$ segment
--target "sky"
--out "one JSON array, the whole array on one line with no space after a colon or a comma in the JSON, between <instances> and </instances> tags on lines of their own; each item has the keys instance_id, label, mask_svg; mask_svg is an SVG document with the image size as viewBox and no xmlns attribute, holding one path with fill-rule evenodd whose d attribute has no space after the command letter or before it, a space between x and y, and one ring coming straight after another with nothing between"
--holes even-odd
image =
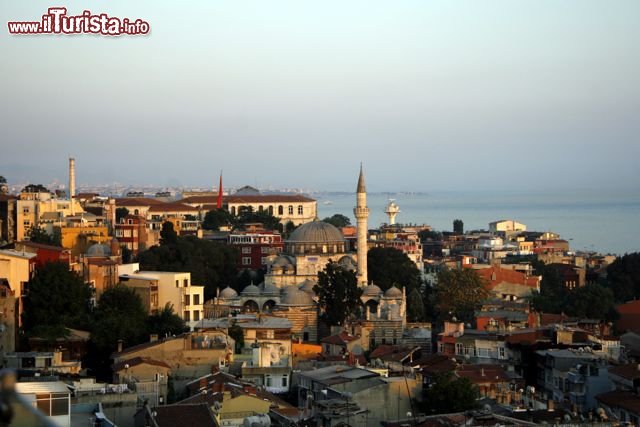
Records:
<instances>
[{"instance_id":1,"label":"sky","mask_svg":"<svg viewBox=\"0 0 640 427\"><path fill-rule=\"evenodd\" d=\"M120 183L194 186L215 185L221 168L227 184L353 191L361 161L364 165L370 191L431 191L436 190L616 188L638 189L640 146L640 3L636 0L603 1L579 0L469 0L465 1L285 0L129 1L110 0L40 1L0 0L0 100L0 171L10 182L67 180L67 157L76 157L78 184ZM147 36L51 35L27 36L8 35L6 21L36 20L51 6L66 6L73 15L85 10L148 21L152 30Z\"/></svg>"}]
</instances>

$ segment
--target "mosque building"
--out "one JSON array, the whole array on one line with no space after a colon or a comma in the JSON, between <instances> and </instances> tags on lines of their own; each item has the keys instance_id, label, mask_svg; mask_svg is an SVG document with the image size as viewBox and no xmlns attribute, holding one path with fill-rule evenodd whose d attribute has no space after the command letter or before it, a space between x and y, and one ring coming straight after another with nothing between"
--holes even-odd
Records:
<instances>
[{"instance_id":1,"label":"mosque building","mask_svg":"<svg viewBox=\"0 0 640 427\"><path fill-rule=\"evenodd\" d=\"M210 318L223 316L233 311L267 313L288 318L293 323L292 334L306 342L316 342L319 310L317 297L313 289L317 283L318 273L323 270L330 260L351 271L356 272L358 284L364 291L361 299L366 329L373 331L374 338L377 330L379 336L382 327L390 327L394 331L387 342L391 342L406 323L406 296L404 290L393 287L384 292L377 286L367 282L368 223L369 209L366 204L366 191L364 173L361 165L357 188L357 201L354 212L357 222L357 253L350 252L348 244L340 230L331 224L316 220L301 225L285 240L283 253L268 258L264 283L258 285L250 284L239 293L230 287L223 289L205 308L205 317ZM381 324L381 328L375 326L376 322Z\"/></svg>"}]
</instances>

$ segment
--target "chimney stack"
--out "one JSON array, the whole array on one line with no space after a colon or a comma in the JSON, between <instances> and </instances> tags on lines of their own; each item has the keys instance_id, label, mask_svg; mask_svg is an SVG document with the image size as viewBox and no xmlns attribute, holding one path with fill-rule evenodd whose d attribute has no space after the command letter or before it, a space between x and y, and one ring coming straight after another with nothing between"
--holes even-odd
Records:
<instances>
[{"instance_id":1,"label":"chimney stack","mask_svg":"<svg viewBox=\"0 0 640 427\"><path fill-rule=\"evenodd\" d=\"M72 216L75 215L75 208L74 204L75 194L75 158L69 158L69 194L71 213Z\"/></svg>"}]
</instances>

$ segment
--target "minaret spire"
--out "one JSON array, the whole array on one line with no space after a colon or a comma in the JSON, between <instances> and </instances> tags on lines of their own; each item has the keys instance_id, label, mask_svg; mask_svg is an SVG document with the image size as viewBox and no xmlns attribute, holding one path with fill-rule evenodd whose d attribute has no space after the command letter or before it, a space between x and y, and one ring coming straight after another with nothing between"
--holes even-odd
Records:
<instances>
[{"instance_id":1,"label":"minaret spire","mask_svg":"<svg viewBox=\"0 0 640 427\"><path fill-rule=\"evenodd\" d=\"M368 243L367 235L368 229L368 223L369 209L366 202L366 188L362 162L360 166L360 171L357 188L357 203L354 209L354 215L357 221L357 272L358 286L363 287L368 285L367 263Z\"/></svg>"},{"instance_id":2,"label":"minaret spire","mask_svg":"<svg viewBox=\"0 0 640 427\"><path fill-rule=\"evenodd\" d=\"M222 177L222 171L221 169L219 181L219 186L217 199L217 203L216 205L217 209L221 209L222 207L223 196Z\"/></svg>"}]
</instances>

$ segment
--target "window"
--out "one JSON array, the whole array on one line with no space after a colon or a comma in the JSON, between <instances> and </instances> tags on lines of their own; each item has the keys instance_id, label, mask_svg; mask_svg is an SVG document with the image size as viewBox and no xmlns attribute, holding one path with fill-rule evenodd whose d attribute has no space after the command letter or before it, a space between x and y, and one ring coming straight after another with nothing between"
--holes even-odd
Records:
<instances>
[{"instance_id":1,"label":"window","mask_svg":"<svg viewBox=\"0 0 640 427\"><path fill-rule=\"evenodd\" d=\"M200 319L200 312L196 310L196 311L193 312L193 320L195 321L199 321Z\"/></svg>"},{"instance_id":2,"label":"window","mask_svg":"<svg viewBox=\"0 0 640 427\"><path fill-rule=\"evenodd\" d=\"M262 246L264 247L261 247L261 253L266 254L264 253L269 253L270 249L270 248L266 246Z\"/></svg>"},{"instance_id":3,"label":"window","mask_svg":"<svg viewBox=\"0 0 640 427\"><path fill-rule=\"evenodd\" d=\"M267 258L265 257L261 257L261 265L266 265L267 262Z\"/></svg>"},{"instance_id":4,"label":"window","mask_svg":"<svg viewBox=\"0 0 640 427\"><path fill-rule=\"evenodd\" d=\"M270 215L274 215L272 214L274 213L273 206L269 206L268 208L268 212Z\"/></svg>"},{"instance_id":5,"label":"window","mask_svg":"<svg viewBox=\"0 0 640 427\"><path fill-rule=\"evenodd\" d=\"M266 334L267 339L273 339L274 337L274 330L268 330L267 329Z\"/></svg>"},{"instance_id":6,"label":"window","mask_svg":"<svg viewBox=\"0 0 640 427\"><path fill-rule=\"evenodd\" d=\"M293 215L293 206L289 205L291 206L288 206L288 213L289 215Z\"/></svg>"},{"instance_id":7,"label":"window","mask_svg":"<svg viewBox=\"0 0 640 427\"><path fill-rule=\"evenodd\" d=\"M455 344L456 350L456 354L458 355L462 355L464 352L464 345L461 343L457 343Z\"/></svg>"},{"instance_id":8,"label":"window","mask_svg":"<svg viewBox=\"0 0 640 427\"><path fill-rule=\"evenodd\" d=\"M249 247L243 246L242 249L242 253L245 254L251 254L251 247Z\"/></svg>"},{"instance_id":9,"label":"window","mask_svg":"<svg viewBox=\"0 0 640 427\"><path fill-rule=\"evenodd\" d=\"M193 304L195 305L199 305L200 303L200 295L196 294L197 295L193 295Z\"/></svg>"},{"instance_id":10,"label":"window","mask_svg":"<svg viewBox=\"0 0 640 427\"><path fill-rule=\"evenodd\" d=\"M262 205L259 205L258 210L259 212L263 212L264 209Z\"/></svg>"},{"instance_id":11,"label":"window","mask_svg":"<svg viewBox=\"0 0 640 427\"><path fill-rule=\"evenodd\" d=\"M505 357L505 348L503 347L498 347L499 354L499 358L502 359L506 358Z\"/></svg>"},{"instance_id":12,"label":"window","mask_svg":"<svg viewBox=\"0 0 640 427\"><path fill-rule=\"evenodd\" d=\"M303 207L304 206L300 205L298 207L298 215L303 215Z\"/></svg>"},{"instance_id":13,"label":"window","mask_svg":"<svg viewBox=\"0 0 640 427\"><path fill-rule=\"evenodd\" d=\"M184 321L189 322L190 320L190 312L188 311L184 311Z\"/></svg>"},{"instance_id":14,"label":"window","mask_svg":"<svg viewBox=\"0 0 640 427\"><path fill-rule=\"evenodd\" d=\"M303 340L304 342L308 342L309 340L309 332L303 332Z\"/></svg>"},{"instance_id":15,"label":"window","mask_svg":"<svg viewBox=\"0 0 640 427\"><path fill-rule=\"evenodd\" d=\"M266 379L266 385L267 387L271 387L272 385L272 380L271 376L267 376Z\"/></svg>"},{"instance_id":16,"label":"window","mask_svg":"<svg viewBox=\"0 0 640 427\"><path fill-rule=\"evenodd\" d=\"M190 304L190 295L185 295L184 298L184 305L189 306Z\"/></svg>"},{"instance_id":17,"label":"window","mask_svg":"<svg viewBox=\"0 0 640 427\"><path fill-rule=\"evenodd\" d=\"M242 260L242 265L251 265L251 258L249 257L243 257Z\"/></svg>"},{"instance_id":18,"label":"window","mask_svg":"<svg viewBox=\"0 0 640 427\"><path fill-rule=\"evenodd\" d=\"M287 387L288 379L286 375L284 377L283 375L282 382L282 387Z\"/></svg>"},{"instance_id":19,"label":"window","mask_svg":"<svg viewBox=\"0 0 640 427\"><path fill-rule=\"evenodd\" d=\"M180 280L176 279L175 284L176 288L180 287L179 286L179 281Z\"/></svg>"},{"instance_id":20,"label":"window","mask_svg":"<svg viewBox=\"0 0 640 427\"><path fill-rule=\"evenodd\" d=\"M282 205L281 205L279 206L278 207L278 215L282 216L284 213L284 209Z\"/></svg>"},{"instance_id":21,"label":"window","mask_svg":"<svg viewBox=\"0 0 640 427\"><path fill-rule=\"evenodd\" d=\"M188 279L184 279L183 282L184 287L188 287L189 286Z\"/></svg>"}]
</instances>

